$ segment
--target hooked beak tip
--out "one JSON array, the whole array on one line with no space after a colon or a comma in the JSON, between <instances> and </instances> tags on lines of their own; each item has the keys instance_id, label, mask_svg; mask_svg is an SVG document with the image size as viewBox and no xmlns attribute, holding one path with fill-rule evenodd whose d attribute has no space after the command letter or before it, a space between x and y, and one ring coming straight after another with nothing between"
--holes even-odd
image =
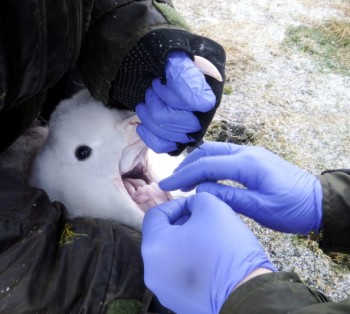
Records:
<instances>
[{"instance_id":1,"label":"hooked beak tip","mask_svg":"<svg viewBox=\"0 0 350 314\"><path fill-rule=\"evenodd\" d=\"M195 55L194 58L194 63L203 74L208 75L212 77L221 82L223 81L223 78L218 70L213 63L206 59L200 56Z\"/></svg>"}]
</instances>

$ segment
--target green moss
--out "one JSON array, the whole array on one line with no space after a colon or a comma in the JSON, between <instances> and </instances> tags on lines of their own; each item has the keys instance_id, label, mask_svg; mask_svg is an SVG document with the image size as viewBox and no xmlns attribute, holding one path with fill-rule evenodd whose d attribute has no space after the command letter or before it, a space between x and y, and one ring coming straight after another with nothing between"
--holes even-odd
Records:
<instances>
[{"instance_id":1,"label":"green moss","mask_svg":"<svg viewBox=\"0 0 350 314\"><path fill-rule=\"evenodd\" d=\"M243 144L252 143L254 140L255 131L247 128L243 125L233 123L223 120L213 121L210 125L206 133L205 138L206 140L220 142L227 142L239 144Z\"/></svg>"},{"instance_id":2,"label":"green moss","mask_svg":"<svg viewBox=\"0 0 350 314\"><path fill-rule=\"evenodd\" d=\"M288 29L286 38L283 45L289 49L295 49L313 57L322 71L327 71L343 75L350 76L350 24L338 22L327 22L327 23L314 27L304 26L292 27Z\"/></svg>"},{"instance_id":3,"label":"green moss","mask_svg":"<svg viewBox=\"0 0 350 314\"><path fill-rule=\"evenodd\" d=\"M185 20L174 8L167 4L158 2L156 1L157 0L153 1L154 6L159 10L168 22L172 24L180 27L184 29L185 30L190 31L190 27L189 26Z\"/></svg>"},{"instance_id":4,"label":"green moss","mask_svg":"<svg viewBox=\"0 0 350 314\"><path fill-rule=\"evenodd\" d=\"M350 257L348 254L338 253L329 253L330 258L337 264L343 268L350 270Z\"/></svg>"},{"instance_id":5,"label":"green moss","mask_svg":"<svg viewBox=\"0 0 350 314\"><path fill-rule=\"evenodd\" d=\"M223 90L223 94L227 95L231 95L233 92L233 91L232 87L225 85Z\"/></svg>"},{"instance_id":6,"label":"green moss","mask_svg":"<svg viewBox=\"0 0 350 314\"><path fill-rule=\"evenodd\" d=\"M319 242L322 238L322 232L318 234L312 232L306 236L302 235L296 235L292 238L294 243L298 245L302 245L306 247L312 251L316 251L320 249L318 244ZM350 255L341 253L327 253L327 254L331 259L332 261L342 268L344 268L350 270Z\"/></svg>"},{"instance_id":7,"label":"green moss","mask_svg":"<svg viewBox=\"0 0 350 314\"><path fill-rule=\"evenodd\" d=\"M108 305L107 312L105 313L110 314L137 314L142 306L142 304L140 301L132 299L126 299L128 300L122 299L118 299L111 301Z\"/></svg>"},{"instance_id":8,"label":"green moss","mask_svg":"<svg viewBox=\"0 0 350 314\"><path fill-rule=\"evenodd\" d=\"M62 232L61 237L59 243L60 246L73 243L74 238L78 236L88 236L85 234L81 234L75 233L72 229L72 225L68 223L66 223Z\"/></svg>"}]
</instances>

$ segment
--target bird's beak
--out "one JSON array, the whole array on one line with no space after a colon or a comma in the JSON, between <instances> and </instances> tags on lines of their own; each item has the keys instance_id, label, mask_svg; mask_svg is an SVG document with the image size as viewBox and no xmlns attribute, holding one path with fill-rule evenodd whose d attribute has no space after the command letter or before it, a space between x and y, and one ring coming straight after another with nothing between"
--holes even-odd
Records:
<instances>
[{"instance_id":1,"label":"bird's beak","mask_svg":"<svg viewBox=\"0 0 350 314\"><path fill-rule=\"evenodd\" d=\"M208 75L212 77L221 82L223 81L223 79L220 73L213 63L206 59L202 57L194 55L194 63L199 69L203 74Z\"/></svg>"}]
</instances>

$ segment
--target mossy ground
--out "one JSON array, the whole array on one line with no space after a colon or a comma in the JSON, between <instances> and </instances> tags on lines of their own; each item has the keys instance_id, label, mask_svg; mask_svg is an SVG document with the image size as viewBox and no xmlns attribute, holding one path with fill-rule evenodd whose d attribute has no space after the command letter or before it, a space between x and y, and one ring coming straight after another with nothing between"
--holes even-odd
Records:
<instances>
[{"instance_id":1,"label":"mossy ground","mask_svg":"<svg viewBox=\"0 0 350 314\"><path fill-rule=\"evenodd\" d=\"M319 234L311 233L305 236L299 235L295 235L295 242L308 248L311 250L314 250L319 248L318 243L322 238L322 233ZM327 254L332 260L334 262L341 267L345 268L350 270L350 255L341 253L332 252Z\"/></svg>"},{"instance_id":2,"label":"mossy ground","mask_svg":"<svg viewBox=\"0 0 350 314\"><path fill-rule=\"evenodd\" d=\"M321 71L327 71L347 76L350 76L350 23L335 21L329 21L323 24L314 26L313 27L304 25L289 28L284 43L284 47L298 50L313 57L318 64Z\"/></svg>"},{"instance_id":3,"label":"mossy ground","mask_svg":"<svg viewBox=\"0 0 350 314\"><path fill-rule=\"evenodd\" d=\"M243 144L254 143L255 131L247 128L243 125L233 123L223 120L216 120L211 123L209 128L206 134L205 139L209 141L224 142L239 144Z\"/></svg>"}]
</instances>

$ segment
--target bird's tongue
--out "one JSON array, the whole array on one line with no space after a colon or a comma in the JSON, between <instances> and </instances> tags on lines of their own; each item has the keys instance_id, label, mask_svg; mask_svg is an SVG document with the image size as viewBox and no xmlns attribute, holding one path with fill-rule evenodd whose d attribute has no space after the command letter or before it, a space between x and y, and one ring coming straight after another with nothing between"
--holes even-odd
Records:
<instances>
[{"instance_id":1,"label":"bird's tongue","mask_svg":"<svg viewBox=\"0 0 350 314\"><path fill-rule=\"evenodd\" d=\"M135 178L125 178L123 181L126 190L134 202L139 206L142 211L146 212L150 208L162 203L166 202L172 198L170 193L165 192L160 189L157 183L153 182L148 185L143 179Z\"/></svg>"}]
</instances>

